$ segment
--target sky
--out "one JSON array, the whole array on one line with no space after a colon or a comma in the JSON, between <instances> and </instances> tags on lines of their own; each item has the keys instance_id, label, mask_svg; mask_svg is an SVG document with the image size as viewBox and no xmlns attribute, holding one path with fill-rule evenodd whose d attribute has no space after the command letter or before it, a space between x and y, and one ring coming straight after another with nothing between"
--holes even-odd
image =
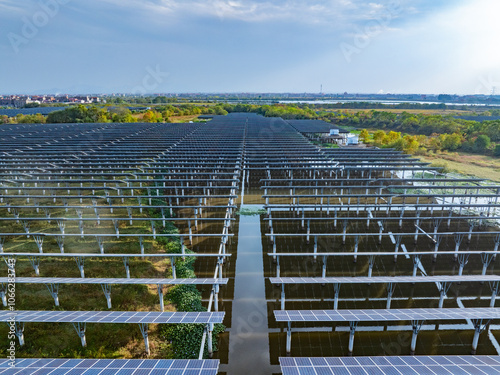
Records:
<instances>
[{"instance_id":1,"label":"sky","mask_svg":"<svg viewBox=\"0 0 500 375\"><path fill-rule=\"evenodd\" d=\"M322 85L324 93L352 93L489 94L494 90L500 93L500 48L498 48L500 1L495 0L234 0L0 0L0 94L85 93L112 93L273 92L318 93Z\"/></svg>"}]
</instances>

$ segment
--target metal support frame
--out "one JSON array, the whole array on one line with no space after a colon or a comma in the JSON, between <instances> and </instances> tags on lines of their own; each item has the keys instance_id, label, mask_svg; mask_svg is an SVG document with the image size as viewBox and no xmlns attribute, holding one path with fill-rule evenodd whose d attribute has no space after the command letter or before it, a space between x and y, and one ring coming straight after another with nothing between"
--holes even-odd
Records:
<instances>
[{"instance_id":1,"label":"metal support frame","mask_svg":"<svg viewBox=\"0 0 500 375\"><path fill-rule=\"evenodd\" d=\"M477 350L479 338L480 334L487 328L491 320L484 322L484 320L480 319L476 320L472 320L473 325L475 330L472 345L472 350L470 354L475 355Z\"/></svg>"},{"instance_id":2,"label":"metal support frame","mask_svg":"<svg viewBox=\"0 0 500 375\"><path fill-rule=\"evenodd\" d=\"M86 347L87 345L85 333L86 333L86 323L82 323L78 322L77 323L73 323L74 328L81 340L82 347Z\"/></svg>"},{"instance_id":3,"label":"metal support frame","mask_svg":"<svg viewBox=\"0 0 500 375\"><path fill-rule=\"evenodd\" d=\"M390 309L391 307L391 301L393 294L394 293L396 284L394 283L388 283L387 286L387 291L388 295L387 298L386 309Z\"/></svg>"},{"instance_id":4,"label":"metal support frame","mask_svg":"<svg viewBox=\"0 0 500 375\"><path fill-rule=\"evenodd\" d=\"M444 302L446 295L451 287L452 283L450 282L442 282L439 287L440 297L440 298L438 306L439 308L443 308Z\"/></svg>"},{"instance_id":5,"label":"metal support frame","mask_svg":"<svg viewBox=\"0 0 500 375\"><path fill-rule=\"evenodd\" d=\"M56 236L56 240L59 247L60 248L60 252L63 253L64 253L64 237L62 236Z\"/></svg>"},{"instance_id":6,"label":"metal support frame","mask_svg":"<svg viewBox=\"0 0 500 375\"><path fill-rule=\"evenodd\" d=\"M148 332L148 324L146 323L139 323L139 328L143 337L145 346L145 349L146 355L150 355L149 341Z\"/></svg>"},{"instance_id":7,"label":"metal support frame","mask_svg":"<svg viewBox=\"0 0 500 375\"><path fill-rule=\"evenodd\" d=\"M127 257L123 257L123 261L125 268L126 274L126 278L129 279L130 279L130 267L129 258Z\"/></svg>"},{"instance_id":8,"label":"metal support frame","mask_svg":"<svg viewBox=\"0 0 500 375\"><path fill-rule=\"evenodd\" d=\"M157 287L159 297L160 309L161 312L164 312L164 299L163 288L163 284L158 284Z\"/></svg>"},{"instance_id":9,"label":"metal support frame","mask_svg":"<svg viewBox=\"0 0 500 375\"><path fill-rule=\"evenodd\" d=\"M54 299L55 305L55 306L59 306L59 300L58 296L59 288L59 284L55 283L51 283L49 284L45 284L50 293Z\"/></svg>"},{"instance_id":10,"label":"metal support frame","mask_svg":"<svg viewBox=\"0 0 500 375\"><path fill-rule=\"evenodd\" d=\"M433 262L436 262L437 260L438 250L441 242L443 238L443 236L441 235L435 235L434 238L434 249Z\"/></svg>"},{"instance_id":11,"label":"metal support frame","mask_svg":"<svg viewBox=\"0 0 500 375\"><path fill-rule=\"evenodd\" d=\"M24 329L25 327L24 322L15 322L15 334L17 337L19 341L19 344L20 346L24 346L25 342L24 337ZM9 322L6 323L9 325Z\"/></svg>"},{"instance_id":12,"label":"metal support frame","mask_svg":"<svg viewBox=\"0 0 500 375\"><path fill-rule=\"evenodd\" d=\"M28 257L30 263L35 271L36 276L40 276L40 257L30 257L32 256Z\"/></svg>"},{"instance_id":13,"label":"metal support frame","mask_svg":"<svg viewBox=\"0 0 500 375\"><path fill-rule=\"evenodd\" d=\"M84 268L85 258L83 257L74 257L75 260L80 271L80 274L82 278L85 278Z\"/></svg>"},{"instance_id":14,"label":"metal support frame","mask_svg":"<svg viewBox=\"0 0 500 375\"><path fill-rule=\"evenodd\" d=\"M111 284L101 284L101 287L105 296L107 303L108 310L112 308L111 297Z\"/></svg>"},{"instance_id":15,"label":"metal support frame","mask_svg":"<svg viewBox=\"0 0 500 375\"><path fill-rule=\"evenodd\" d=\"M458 252L461 244L463 240L464 236L463 234L456 234L454 235L455 247L455 252L454 256L455 260L456 260L458 256Z\"/></svg>"},{"instance_id":16,"label":"metal support frame","mask_svg":"<svg viewBox=\"0 0 500 375\"><path fill-rule=\"evenodd\" d=\"M462 276L465 265L467 265L467 264L469 260L470 254L460 254L458 257L459 266L459 270L458 275L461 276ZM460 284L460 283L461 282L457 283Z\"/></svg>"},{"instance_id":17,"label":"metal support frame","mask_svg":"<svg viewBox=\"0 0 500 375\"><path fill-rule=\"evenodd\" d=\"M348 350L350 355L352 355L354 346L354 337L355 333L358 323L357 321L351 321L350 323L349 321L350 329L349 341Z\"/></svg>"},{"instance_id":18,"label":"metal support frame","mask_svg":"<svg viewBox=\"0 0 500 375\"><path fill-rule=\"evenodd\" d=\"M334 310L338 310L339 295L340 291L341 284L339 283L335 283L333 284L334 290Z\"/></svg>"},{"instance_id":19,"label":"metal support frame","mask_svg":"<svg viewBox=\"0 0 500 375\"><path fill-rule=\"evenodd\" d=\"M6 296L7 290L7 284L5 283L1 283L0 288L0 297L2 301L3 306L6 307L7 307L7 300Z\"/></svg>"},{"instance_id":20,"label":"metal support frame","mask_svg":"<svg viewBox=\"0 0 500 375\"><path fill-rule=\"evenodd\" d=\"M289 321L287 325L287 330L286 347L286 353L289 354L291 353L291 322Z\"/></svg>"},{"instance_id":21,"label":"metal support frame","mask_svg":"<svg viewBox=\"0 0 500 375\"><path fill-rule=\"evenodd\" d=\"M498 295L500 284L500 282L496 281L497 282L489 282L490 289L492 292L492 294L490 302L490 306L491 308L495 307L496 296Z\"/></svg>"},{"instance_id":22,"label":"metal support frame","mask_svg":"<svg viewBox=\"0 0 500 375\"><path fill-rule=\"evenodd\" d=\"M176 279L177 278L176 273L176 268L175 261L176 257L170 257L171 262L172 274L173 279Z\"/></svg>"},{"instance_id":23,"label":"metal support frame","mask_svg":"<svg viewBox=\"0 0 500 375\"><path fill-rule=\"evenodd\" d=\"M421 329L424 322L424 321L415 320L411 322L412 326L412 333L411 346L410 351L411 349L411 355L414 355L416 350L417 336Z\"/></svg>"},{"instance_id":24,"label":"metal support frame","mask_svg":"<svg viewBox=\"0 0 500 375\"><path fill-rule=\"evenodd\" d=\"M370 255L369 258L369 262L368 277L372 277L373 267L375 263L375 257L374 255Z\"/></svg>"},{"instance_id":25,"label":"metal support frame","mask_svg":"<svg viewBox=\"0 0 500 375\"><path fill-rule=\"evenodd\" d=\"M101 254L104 254L104 237L100 236L96 236L96 241L97 243Z\"/></svg>"},{"instance_id":26,"label":"metal support frame","mask_svg":"<svg viewBox=\"0 0 500 375\"><path fill-rule=\"evenodd\" d=\"M208 323L207 326L207 336L208 352L209 358L212 358L213 356L213 337L214 323Z\"/></svg>"},{"instance_id":27,"label":"metal support frame","mask_svg":"<svg viewBox=\"0 0 500 375\"><path fill-rule=\"evenodd\" d=\"M285 310L285 285L283 282L281 285L281 310Z\"/></svg>"},{"instance_id":28,"label":"metal support frame","mask_svg":"<svg viewBox=\"0 0 500 375\"><path fill-rule=\"evenodd\" d=\"M412 276L415 277L417 276L417 273L419 264L421 264L421 255L414 255L412 259L413 259L413 271Z\"/></svg>"},{"instance_id":29,"label":"metal support frame","mask_svg":"<svg viewBox=\"0 0 500 375\"><path fill-rule=\"evenodd\" d=\"M35 235L34 237L35 243L36 243L40 253L43 253L43 244L44 238L43 236Z\"/></svg>"}]
</instances>

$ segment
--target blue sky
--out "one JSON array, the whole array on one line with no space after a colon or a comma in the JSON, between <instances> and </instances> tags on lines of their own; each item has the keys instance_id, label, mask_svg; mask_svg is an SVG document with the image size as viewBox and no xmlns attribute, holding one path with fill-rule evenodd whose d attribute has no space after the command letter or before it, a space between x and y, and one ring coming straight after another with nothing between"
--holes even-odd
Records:
<instances>
[{"instance_id":1,"label":"blue sky","mask_svg":"<svg viewBox=\"0 0 500 375\"><path fill-rule=\"evenodd\" d=\"M0 0L0 93L102 93L125 92L147 93L168 92L319 92L322 83L324 92L359 92L489 94L494 86L500 93L500 51L498 47L500 0L291 0Z\"/></svg>"}]
</instances>

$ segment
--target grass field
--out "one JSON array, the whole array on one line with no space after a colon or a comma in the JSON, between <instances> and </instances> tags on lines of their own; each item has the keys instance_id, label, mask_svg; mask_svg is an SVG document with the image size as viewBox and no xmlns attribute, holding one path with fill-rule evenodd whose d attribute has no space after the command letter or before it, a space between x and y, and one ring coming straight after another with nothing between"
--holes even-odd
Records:
<instances>
[{"instance_id":1,"label":"grass field","mask_svg":"<svg viewBox=\"0 0 500 375\"><path fill-rule=\"evenodd\" d=\"M389 109L383 108L385 109L329 109L326 111L333 112L337 112L341 111L349 113L367 112L376 111L382 112L401 113L405 112L413 114L436 115L456 115L465 116L470 115L474 113L473 111L465 110L440 110L418 109Z\"/></svg>"},{"instance_id":2,"label":"grass field","mask_svg":"<svg viewBox=\"0 0 500 375\"><path fill-rule=\"evenodd\" d=\"M38 324L28 322L25 326L25 347L17 347L17 358L30 357L122 358L145 358L143 339L137 324L87 324L87 348L83 348L72 324L66 323L54 324L50 323ZM108 311L107 303L100 285L60 285L59 292L60 307L56 307L53 299L46 286L38 284L16 284L16 310L75 311ZM159 299L156 285L113 285L111 293L112 311L160 311ZM130 258L130 272L132 278L160 278L171 277L170 260L163 258ZM85 262L85 277L104 278L126 278L125 268L122 259L101 259L93 258ZM71 258L51 258L43 258L40 263L40 277L80 277L80 273L75 261ZM123 237L106 238L104 245L106 253L125 253L138 254L140 250L138 239ZM66 253L95 253L99 252L96 240L91 236L83 238L66 236L64 244ZM171 349L168 343L160 337L158 325L150 325L149 330L151 358L168 358ZM5 245L5 251L39 252L32 237L20 236L8 238ZM120 223L121 231L131 233L147 233L151 231L148 221L134 221L132 226L124 221ZM16 277L36 277L35 271L29 261L22 257L16 264ZM5 356L8 345L7 325L0 325L0 356ZM149 238L145 243L145 253L158 253L165 252L164 246ZM2 222L2 231L6 233L22 233L22 225L14 221ZM43 244L44 252L60 252L54 237L48 237ZM54 230L55 224L53 220L51 225L44 222L33 223L30 232ZM101 225L97 227L92 226L92 233L104 231L110 233L112 224L108 221L101 221ZM77 221L65 227L66 233L78 233ZM0 265L0 274L7 277L7 266L3 261ZM175 311L175 307L165 299L165 311ZM0 215L6 217L13 216L3 208ZM64 210L60 210L57 216L64 216ZM91 225L87 224L86 233L90 230ZM164 287L164 293L168 293L168 286ZM100 217L111 217L111 213ZM144 210L143 216L147 215L148 210Z\"/></svg>"},{"instance_id":3,"label":"grass field","mask_svg":"<svg viewBox=\"0 0 500 375\"><path fill-rule=\"evenodd\" d=\"M462 153L453 153L451 154L437 154L434 156L419 156L417 157L426 162L435 163L435 162L446 163L450 169L469 176L473 176L491 180L496 182L500 182L500 159L498 158L488 156Z\"/></svg>"}]
</instances>

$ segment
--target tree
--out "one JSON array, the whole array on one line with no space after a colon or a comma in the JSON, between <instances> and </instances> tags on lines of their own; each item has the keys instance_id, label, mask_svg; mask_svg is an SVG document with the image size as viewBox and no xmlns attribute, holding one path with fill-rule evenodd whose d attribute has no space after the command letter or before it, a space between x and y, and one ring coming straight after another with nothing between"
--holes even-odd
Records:
<instances>
[{"instance_id":1,"label":"tree","mask_svg":"<svg viewBox=\"0 0 500 375\"><path fill-rule=\"evenodd\" d=\"M154 123L160 122L163 120L160 113L157 112L153 110L148 110L144 113L143 118L143 122Z\"/></svg>"},{"instance_id":2,"label":"tree","mask_svg":"<svg viewBox=\"0 0 500 375\"><path fill-rule=\"evenodd\" d=\"M494 151L494 155L496 156L500 156L500 144L497 144L495 147Z\"/></svg>"},{"instance_id":3,"label":"tree","mask_svg":"<svg viewBox=\"0 0 500 375\"><path fill-rule=\"evenodd\" d=\"M418 149L420 145L418 141L416 136L405 135L403 139L404 141L404 145L403 149L406 153L410 154L414 154Z\"/></svg>"},{"instance_id":4,"label":"tree","mask_svg":"<svg viewBox=\"0 0 500 375\"><path fill-rule=\"evenodd\" d=\"M483 134L478 136L474 142L474 151L482 153L488 149L491 143L491 142L490 138L486 135Z\"/></svg>"},{"instance_id":5,"label":"tree","mask_svg":"<svg viewBox=\"0 0 500 375\"><path fill-rule=\"evenodd\" d=\"M455 133L451 134L447 134L443 137L441 146L443 150L454 151L456 150L461 146L462 142L462 138L459 134Z\"/></svg>"},{"instance_id":6,"label":"tree","mask_svg":"<svg viewBox=\"0 0 500 375\"><path fill-rule=\"evenodd\" d=\"M366 143L368 142L370 137L369 132L365 129L364 129L360 132L359 137L362 141Z\"/></svg>"},{"instance_id":7,"label":"tree","mask_svg":"<svg viewBox=\"0 0 500 375\"><path fill-rule=\"evenodd\" d=\"M386 133L382 130L377 130L373 135L373 139L376 144L381 144L383 140L386 135Z\"/></svg>"}]
</instances>

